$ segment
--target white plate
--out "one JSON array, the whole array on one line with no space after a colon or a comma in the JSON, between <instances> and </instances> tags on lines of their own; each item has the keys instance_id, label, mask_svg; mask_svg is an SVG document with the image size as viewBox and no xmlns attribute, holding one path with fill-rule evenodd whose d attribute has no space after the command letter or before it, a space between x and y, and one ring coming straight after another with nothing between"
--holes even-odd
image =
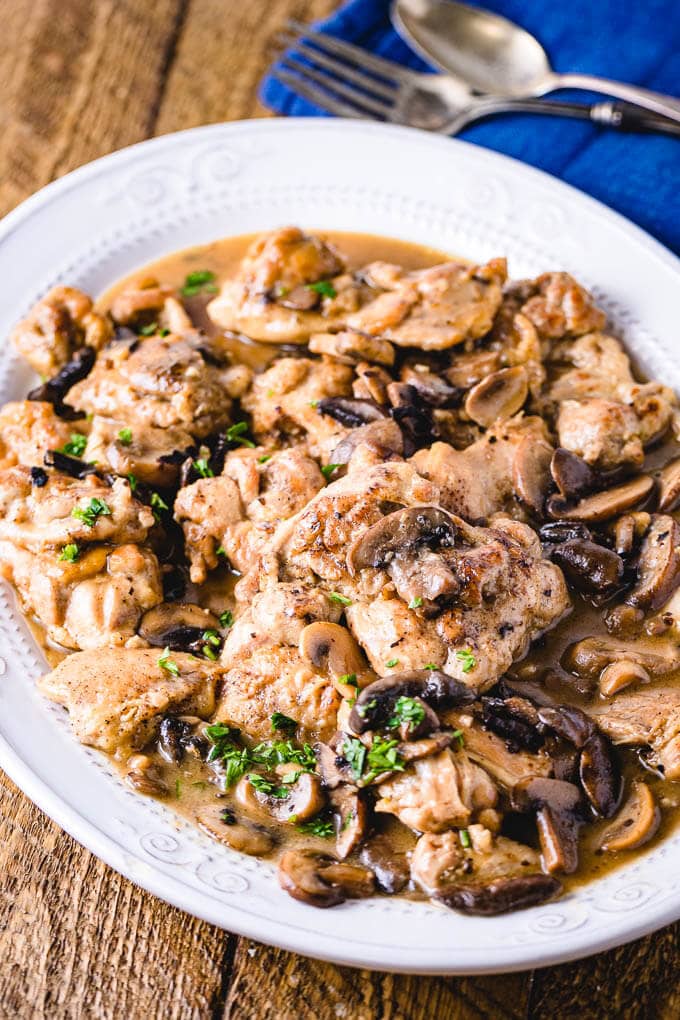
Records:
<instances>
[{"instance_id":1,"label":"white plate","mask_svg":"<svg viewBox=\"0 0 680 1020\"><path fill-rule=\"evenodd\" d=\"M546 175L475 146L395 127L334 120L251 121L206 127L150 141L99 160L49 186L9 215L0 227L0 277L4 285L0 325L2 336L48 287L63 281L97 294L118 277L169 251L225 236L292 223L321 228L367 231L424 243L477 259L507 254L513 277L566 268L595 291L621 334L649 372L678 387L677 334L680 263L645 234L605 208ZM132 793L112 774L104 758L76 743L64 713L38 696L33 683L45 664L5 585L0 589L0 764L21 788L68 832L121 873L162 898L210 922L262 941L343 964L426 973L464 973L506 971L567 960L620 944L680 917L679 834L635 863L552 904L494 919L469 918L425 904L385 898L351 903L325 911L303 906L279 890L271 865L223 849L159 804ZM5 344L0 361L0 401L24 396L30 377Z\"/></svg>"}]
</instances>

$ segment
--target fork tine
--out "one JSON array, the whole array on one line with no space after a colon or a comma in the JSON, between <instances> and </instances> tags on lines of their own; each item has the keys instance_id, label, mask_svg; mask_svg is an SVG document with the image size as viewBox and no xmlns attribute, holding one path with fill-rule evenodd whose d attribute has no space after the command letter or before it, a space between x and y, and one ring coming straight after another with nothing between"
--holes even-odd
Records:
<instances>
[{"instance_id":1,"label":"fork tine","mask_svg":"<svg viewBox=\"0 0 680 1020\"><path fill-rule=\"evenodd\" d=\"M275 68L271 72L272 77L288 87L300 97L305 99L320 108L330 113L338 116L359 119L366 119L355 107L333 98L330 94L325 94L315 87L307 83L296 75L291 74L286 71Z\"/></svg>"},{"instance_id":2,"label":"fork tine","mask_svg":"<svg viewBox=\"0 0 680 1020\"><path fill-rule=\"evenodd\" d=\"M393 101L396 94L396 87L383 82L352 67L344 61L331 57L318 48L307 45L303 40L298 39L290 43L296 52L307 58L315 64L336 74L339 78L350 81L371 93Z\"/></svg>"},{"instance_id":3,"label":"fork tine","mask_svg":"<svg viewBox=\"0 0 680 1020\"><path fill-rule=\"evenodd\" d=\"M329 91L347 100L356 106L378 116L384 116L390 111L390 106L382 100L376 99L361 92L353 86L334 78L323 70L318 70L301 63L293 57L284 57L281 62L286 69L293 71L302 77L312 81L321 86L325 91Z\"/></svg>"},{"instance_id":4,"label":"fork tine","mask_svg":"<svg viewBox=\"0 0 680 1020\"><path fill-rule=\"evenodd\" d=\"M361 48L326 34L317 31L291 18L287 23L287 29L294 34L310 40L332 54L342 56L357 64L363 68L390 80L401 81L408 77L410 72L396 63L374 55Z\"/></svg>"}]
</instances>

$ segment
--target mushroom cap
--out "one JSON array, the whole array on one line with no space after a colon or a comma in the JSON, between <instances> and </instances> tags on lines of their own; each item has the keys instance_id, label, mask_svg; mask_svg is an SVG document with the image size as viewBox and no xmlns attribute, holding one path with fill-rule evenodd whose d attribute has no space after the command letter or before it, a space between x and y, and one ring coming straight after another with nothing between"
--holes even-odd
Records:
<instances>
[{"instance_id":1,"label":"mushroom cap","mask_svg":"<svg viewBox=\"0 0 680 1020\"><path fill-rule=\"evenodd\" d=\"M414 550L419 546L453 546L459 526L456 519L441 508L433 506L403 507L388 514L361 534L350 546L347 555L348 570L352 576L362 569L370 567L383 567L398 553L404 555Z\"/></svg>"},{"instance_id":2,"label":"mushroom cap","mask_svg":"<svg viewBox=\"0 0 680 1020\"><path fill-rule=\"evenodd\" d=\"M547 901L557 895L561 890L561 883L551 875L537 873L530 875L496 880L487 884L471 885L460 885L434 896L435 900L450 908L465 914L484 916L493 916L520 909L525 909Z\"/></svg>"},{"instance_id":3,"label":"mushroom cap","mask_svg":"<svg viewBox=\"0 0 680 1020\"><path fill-rule=\"evenodd\" d=\"M622 581L624 570L623 560L616 552L590 540L581 538L575 538L555 546L551 551L551 558L563 571L571 585L581 592L591 594L608 592L615 588Z\"/></svg>"},{"instance_id":4,"label":"mushroom cap","mask_svg":"<svg viewBox=\"0 0 680 1020\"><path fill-rule=\"evenodd\" d=\"M379 889L389 894L395 894L399 892L408 884L410 877L410 870L406 854L396 849L392 841L387 834L379 834L371 837L362 848L360 855L360 862L372 870Z\"/></svg>"},{"instance_id":5,"label":"mushroom cap","mask_svg":"<svg viewBox=\"0 0 680 1020\"><path fill-rule=\"evenodd\" d=\"M163 603L148 610L142 617L138 630L140 636L154 647L168 647L174 650L193 650L197 642L202 644L202 635L208 629L219 630L221 625L218 619L210 611L191 603Z\"/></svg>"},{"instance_id":6,"label":"mushroom cap","mask_svg":"<svg viewBox=\"0 0 680 1020\"><path fill-rule=\"evenodd\" d=\"M626 602L647 611L653 612L661 608L669 599L680 584L680 526L671 516L664 514L654 516L643 543L637 566L637 582L626 598Z\"/></svg>"},{"instance_id":7,"label":"mushroom cap","mask_svg":"<svg viewBox=\"0 0 680 1020\"><path fill-rule=\"evenodd\" d=\"M658 478L659 490L659 498L658 507L659 511L670 512L676 509L680 503L680 457L666 464L659 474Z\"/></svg>"},{"instance_id":8,"label":"mushroom cap","mask_svg":"<svg viewBox=\"0 0 680 1020\"><path fill-rule=\"evenodd\" d=\"M509 418L522 408L528 395L528 375L524 366L518 365L508 368L504 368L489 374L471 388L466 398L464 406L466 414L475 422L485 428L490 428L495 422Z\"/></svg>"},{"instance_id":9,"label":"mushroom cap","mask_svg":"<svg viewBox=\"0 0 680 1020\"><path fill-rule=\"evenodd\" d=\"M332 418L348 428L355 428L387 417L387 412L372 400L346 397L329 397L319 400L316 406L318 413Z\"/></svg>"},{"instance_id":10,"label":"mushroom cap","mask_svg":"<svg viewBox=\"0 0 680 1020\"><path fill-rule=\"evenodd\" d=\"M279 861L278 876L280 886L294 898L314 906L325 908L340 904L349 898L359 898L372 895L375 885L373 873L365 867L338 862L334 857L309 850L289 850L283 853Z\"/></svg>"},{"instance_id":11,"label":"mushroom cap","mask_svg":"<svg viewBox=\"0 0 680 1020\"><path fill-rule=\"evenodd\" d=\"M399 697L418 698L434 709L457 705L469 704L475 700L476 695L470 688L458 680L439 670L419 670L392 674L370 684L361 691L349 716L349 725L354 733L360 734L370 729L374 729L386 724L393 712L395 704Z\"/></svg>"},{"instance_id":12,"label":"mushroom cap","mask_svg":"<svg viewBox=\"0 0 680 1020\"><path fill-rule=\"evenodd\" d=\"M336 853L342 861L361 843L367 834L369 821L369 813L364 793L351 786L343 784L332 790L329 797L333 810L336 835Z\"/></svg>"},{"instance_id":13,"label":"mushroom cap","mask_svg":"<svg viewBox=\"0 0 680 1020\"><path fill-rule=\"evenodd\" d=\"M544 866L549 873L561 871L571 874L578 868L578 833L583 822L581 793L574 784L562 780L539 777L532 777L521 781L513 788L512 797L513 806L520 810L532 810L536 812L536 819Z\"/></svg>"},{"instance_id":14,"label":"mushroom cap","mask_svg":"<svg viewBox=\"0 0 680 1020\"><path fill-rule=\"evenodd\" d=\"M609 740L598 731L590 737L581 750L579 765L579 776L581 785L593 808L600 817L609 818L615 814L620 801L622 785L619 771L614 761Z\"/></svg>"},{"instance_id":15,"label":"mushroom cap","mask_svg":"<svg viewBox=\"0 0 680 1020\"><path fill-rule=\"evenodd\" d=\"M535 513L541 516L550 485L550 466L553 449L546 440L537 440L531 436L525 436L518 445L512 464L512 481L513 489L518 499Z\"/></svg>"},{"instance_id":16,"label":"mushroom cap","mask_svg":"<svg viewBox=\"0 0 680 1020\"><path fill-rule=\"evenodd\" d=\"M235 850L254 856L264 856L273 849L275 842L273 834L263 827L249 821L239 822L234 816L234 821L225 821L226 811L217 807L211 807L201 811L196 817L198 827L207 834Z\"/></svg>"},{"instance_id":17,"label":"mushroom cap","mask_svg":"<svg viewBox=\"0 0 680 1020\"><path fill-rule=\"evenodd\" d=\"M566 500L578 498L595 488L596 476L591 467L579 456L559 446L553 454L550 466L550 470L553 480L557 486L560 494Z\"/></svg>"},{"instance_id":18,"label":"mushroom cap","mask_svg":"<svg viewBox=\"0 0 680 1020\"><path fill-rule=\"evenodd\" d=\"M316 621L303 628L299 641L299 651L301 656L317 669L326 672L333 680L338 681L343 676L360 673L366 670L366 664L362 651L349 630L338 624L325 621Z\"/></svg>"},{"instance_id":19,"label":"mushroom cap","mask_svg":"<svg viewBox=\"0 0 680 1020\"><path fill-rule=\"evenodd\" d=\"M634 849L649 841L655 834L660 824L661 816L652 792L648 785L640 780L632 782L631 790L628 797L608 828L602 834L599 845L600 850L611 852Z\"/></svg>"},{"instance_id":20,"label":"mushroom cap","mask_svg":"<svg viewBox=\"0 0 680 1020\"><path fill-rule=\"evenodd\" d=\"M655 480L649 475L639 475L619 485L584 497L574 505L560 496L551 496L547 504L548 515L554 519L574 520L594 523L610 519L628 510L647 499L655 489Z\"/></svg>"}]
</instances>

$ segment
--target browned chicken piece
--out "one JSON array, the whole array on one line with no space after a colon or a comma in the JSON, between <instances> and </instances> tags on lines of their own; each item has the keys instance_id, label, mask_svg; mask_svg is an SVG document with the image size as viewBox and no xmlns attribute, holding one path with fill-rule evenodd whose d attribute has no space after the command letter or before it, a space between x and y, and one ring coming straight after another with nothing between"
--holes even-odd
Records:
<instances>
[{"instance_id":1,"label":"browned chicken piece","mask_svg":"<svg viewBox=\"0 0 680 1020\"><path fill-rule=\"evenodd\" d=\"M326 397L351 396L354 372L351 367L327 358L317 361L307 359L283 358L278 360L266 371L254 377L252 387L242 400L242 407L251 415L253 433L261 444L289 444L293 442L304 442L310 454L326 461L332 449L348 431L332 418L317 411L317 403Z\"/></svg>"},{"instance_id":2,"label":"browned chicken piece","mask_svg":"<svg viewBox=\"0 0 680 1020\"><path fill-rule=\"evenodd\" d=\"M446 831L438 834L426 833L420 837L411 856L411 875L416 884L430 895L446 893L447 889L454 886L470 884L487 884L497 880L510 879L541 872L540 854L529 847L502 836L496 835L479 823L468 826L469 847L463 847L458 831Z\"/></svg>"},{"instance_id":3,"label":"browned chicken piece","mask_svg":"<svg viewBox=\"0 0 680 1020\"><path fill-rule=\"evenodd\" d=\"M337 728L337 712L342 699L329 678L322 675L301 658L297 648L286 645L269 644L255 649L252 654L235 664L225 673L214 719L241 727L256 739L271 737L271 715L276 711L296 720L301 728L298 734L306 740L330 738Z\"/></svg>"},{"instance_id":4,"label":"browned chicken piece","mask_svg":"<svg viewBox=\"0 0 680 1020\"><path fill-rule=\"evenodd\" d=\"M177 483L180 467L175 454L195 449L195 443L191 434L184 428L172 426L165 429L136 422L133 428L125 419L107 418L95 415L91 422L87 446L84 456L85 461L95 462L100 468L109 467L113 472L124 477L131 475L140 482L156 487L169 487Z\"/></svg>"},{"instance_id":5,"label":"browned chicken piece","mask_svg":"<svg viewBox=\"0 0 680 1020\"><path fill-rule=\"evenodd\" d=\"M79 431L84 423L67 422L56 415L52 404L39 401L18 401L5 404L0 410L0 468L8 467L17 464L41 466L46 451L62 448L70 439L72 433Z\"/></svg>"},{"instance_id":6,"label":"browned chicken piece","mask_svg":"<svg viewBox=\"0 0 680 1020\"><path fill-rule=\"evenodd\" d=\"M98 545L89 547L72 562L61 558L51 551L35 554L3 540L0 544L0 573L17 588L24 612L39 619L50 639L67 648L82 649L123 645L135 636L142 613L163 601L162 585L158 561L152 552L135 545L108 546Z\"/></svg>"},{"instance_id":7,"label":"browned chicken piece","mask_svg":"<svg viewBox=\"0 0 680 1020\"><path fill-rule=\"evenodd\" d=\"M394 364L395 356L394 348L390 342L379 337L366 335L362 333L347 330L334 333L317 333L310 338L308 346L311 352L322 355L328 355L345 364L354 365L366 362L390 366Z\"/></svg>"},{"instance_id":8,"label":"browned chicken piece","mask_svg":"<svg viewBox=\"0 0 680 1020\"><path fill-rule=\"evenodd\" d=\"M629 359L619 341L607 335L592 332L570 343L558 345L553 354L554 359L572 366L555 380L548 392L549 401L557 405L556 426L561 446L580 456L593 466L606 470L625 464L639 467L644 458L644 448L662 435L669 427L677 402L673 391L659 383L639 384L633 376Z\"/></svg>"},{"instance_id":9,"label":"browned chicken piece","mask_svg":"<svg viewBox=\"0 0 680 1020\"><path fill-rule=\"evenodd\" d=\"M0 473L0 539L34 551L52 547L58 550L68 543L87 544L96 542L135 543L144 541L156 521L150 508L133 499L128 480L116 479L111 487L93 474L79 480L58 474L50 474L45 485L34 485L29 467L13 467Z\"/></svg>"},{"instance_id":10,"label":"browned chicken piece","mask_svg":"<svg viewBox=\"0 0 680 1020\"><path fill-rule=\"evenodd\" d=\"M537 416L525 417L520 415L490 429L478 440L463 450L457 450L447 443L436 442L430 447L416 452L411 461L419 472L439 487L441 506L469 521L483 520L500 511L521 515L523 507L540 512L543 501L550 487L549 465L552 451L544 421Z\"/></svg>"},{"instance_id":11,"label":"browned chicken piece","mask_svg":"<svg viewBox=\"0 0 680 1020\"><path fill-rule=\"evenodd\" d=\"M143 278L126 287L115 296L111 304L110 310L113 320L121 325L150 326L155 323L160 330L167 329L172 333L181 335L192 330L193 326L189 316L176 294L174 288L159 284L155 278Z\"/></svg>"},{"instance_id":12,"label":"browned chicken piece","mask_svg":"<svg viewBox=\"0 0 680 1020\"><path fill-rule=\"evenodd\" d=\"M481 267L451 262L410 273L384 263L375 263L363 269L363 275L375 288L385 288L383 292L346 319L350 329L381 337L399 346L417 347L426 350L444 350L468 340L478 339L488 333L501 302L503 285L507 274L505 260L497 259Z\"/></svg>"},{"instance_id":13,"label":"browned chicken piece","mask_svg":"<svg viewBox=\"0 0 680 1020\"><path fill-rule=\"evenodd\" d=\"M440 832L455 827L466 827L479 812L495 807L498 797L496 788L486 772L471 761L465 752L446 749L438 754L418 760L404 772L396 774L379 785L380 798L375 805L376 811L395 815L402 823L419 832Z\"/></svg>"},{"instance_id":14,"label":"browned chicken piece","mask_svg":"<svg viewBox=\"0 0 680 1020\"><path fill-rule=\"evenodd\" d=\"M221 548L228 562L239 571L246 571L251 567L273 534L278 524L302 509L326 483L317 463L297 447L267 455L262 448L232 451L226 458L222 476L201 479L179 490L174 507L175 517L184 530L192 582L203 583L209 569L215 569L221 560L216 549Z\"/></svg>"},{"instance_id":15,"label":"browned chicken piece","mask_svg":"<svg viewBox=\"0 0 680 1020\"><path fill-rule=\"evenodd\" d=\"M26 317L15 328L11 335L11 339L19 354L24 357L35 371L47 378L54 376L73 356L76 351L87 345L99 351L112 337L112 328L109 320L93 310L93 303L89 297L75 288L56 286L35 305Z\"/></svg>"},{"instance_id":16,"label":"browned chicken piece","mask_svg":"<svg viewBox=\"0 0 680 1020\"><path fill-rule=\"evenodd\" d=\"M376 672L381 672L387 659L398 658L402 670L420 669L431 663L479 692L490 688L514 661L526 654L530 643L555 624L570 610L570 601L561 570L543 559L540 544L534 530L516 521L497 519L492 528L472 528L456 517L458 534L453 548L441 551L439 557L456 580L449 595L443 598L443 608L427 611L426 587L415 587L412 574L404 579L394 567L390 571L396 591L390 598L389 589L382 587L382 597L365 599L372 591L381 590L371 570L364 571L358 595L346 611L347 622ZM424 584L429 585L435 565L429 562Z\"/></svg>"},{"instance_id":17,"label":"browned chicken piece","mask_svg":"<svg viewBox=\"0 0 680 1020\"><path fill-rule=\"evenodd\" d=\"M271 343L304 342L313 333L323 332L331 326L340 328L349 313L356 310L368 288L345 271L344 263L336 251L319 237L304 234L299 228L288 227L259 236L250 247L235 278L224 282L218 295L208 306L208 315L220 328L242 333L253 339Z\"/></svg>"},{"instance_id":18,"label":"browned chicken piece","mask_svg":"<svg viewBox=\"0 0 680 1020\"><path fill-rule=\"evenodd\" d=\"M109 752L119 752L142 747L154 736L161 718L167 714L191 714L207 719L214 711L216 682L222 671L220 667L188 654L173 652L167 664L175 667L177 674L159 663L160 649L100 649L79 652L69 656L38 682L42 693L68 710L73 727L81 742Z\"/></svg>"},{"instance_id":19,"label":"browned chicken piece","mask_svg":"<svg viewBox=\"0 0 680 1020\"><path fill-rule=\"evenodd\" d=\"M521 306L521 311L535 326L542 340L554 340L566 337L577 337L590 332L602 329L606 322L606 315L595 304L591 295L566 272L554 272L540 275L533 281L527 282L524 289L532 295ZM518 286L521 292L521 282Z\"/></svg>"},{"instance_id":20,"label":"browned chicken piece","mask_svg":"<svg viewBox=\"0 0 680 1020\"><path fill-rule=\"evenodd\" d=\"M104 417L123 418L132 430L142 425L160 428L182 428L195 437L201 438L229 424L233 397L240 397L249 384L252 373L242 365L217 367L210 353L208 340L197 335L180 338L172 334L166 337L154 336L129 343L121 341L102 352L89 376L72 388L69 394L69 402L81 410Z\"/></svg>"},{"instance_id":21,"label":"browned chicken piece","mask_svg":"<svg viewBox=\"0 0 680 1020\"><path fill-rule=\"evenodd\" d=\"M651 762L661 768L667 780L680 780L680 689L670 686L651 685L631 691L625 690L606 702L588 706L587 711L596 721L601 730L617 744L630 745L649 745L652 753Z\"/></svg>"},{"instance_id":22,"label":"browned chicken piece","mask_svg":"<svg viewBox=\"0 0 680 1020\"><path fill-rule=\"evenodd\" d=\"M470 714L456 710L449 710L439 714L443 725L462 732L462 741L466 752L470 759L481 767L507 790L511 791L516 783L531 776L550 777L553 773L553 763L548 755L540 752L534 753L522 750L508 750L507 742L489 730L482 728Z\"/></svg>"}]
</instances>

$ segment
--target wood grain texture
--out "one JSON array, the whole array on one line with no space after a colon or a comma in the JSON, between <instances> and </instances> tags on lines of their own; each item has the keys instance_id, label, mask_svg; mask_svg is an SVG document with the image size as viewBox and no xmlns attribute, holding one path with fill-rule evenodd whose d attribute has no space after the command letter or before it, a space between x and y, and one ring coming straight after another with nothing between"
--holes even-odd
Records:
<instances>
[{"instance_id":1,"label":"wood grain texture","mask_svg":"<svg viewBox=\"0 0 680 1020\"><path fill-rule=\"evenodd\" d=\"M57 828L5 778L0 776L0 1019L117 1020L404 1020L528 1020L621 1017L643 1020L670 1020L680 1016L680 991L675 977L680 959L680 925L623 948L576 964L523 974L480 978L422 978L355 971L309 960L229 935L161 903L109 869ZM8 0L2 6L0 45L0 213L5 212L51 179L93 158L146 137L204 123L264 115L255 88L276 50L276 36L288 16L309 20L331 10L331 0Z\"/></svg>"}]
</instances>

